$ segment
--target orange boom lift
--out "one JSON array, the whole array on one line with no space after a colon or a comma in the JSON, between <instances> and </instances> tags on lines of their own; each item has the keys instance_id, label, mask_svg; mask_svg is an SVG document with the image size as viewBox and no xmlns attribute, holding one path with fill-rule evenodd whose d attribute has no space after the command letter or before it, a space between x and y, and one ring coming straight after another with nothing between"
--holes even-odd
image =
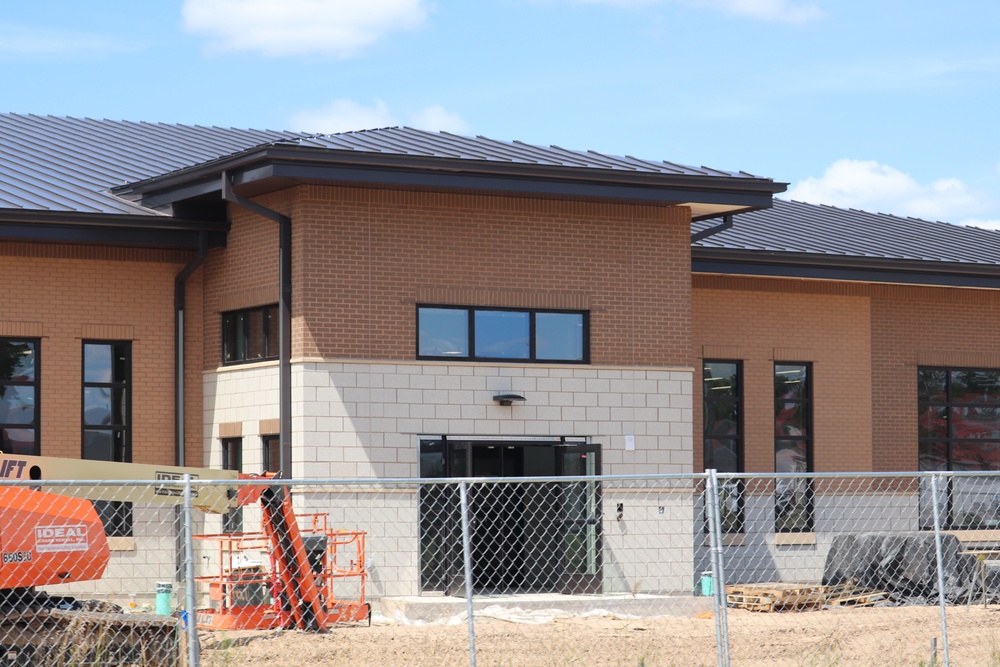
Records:
<instances>
[{"instance_id":1,"label":"orange boom lift","mask_svg":"<svg viewBox=\"0 0 1000 667\"><path fill-rule=\"evenodd\" d=\"M176 620L168 617L124 614L114 605L52 595L35 587L101 579L111 557L103 524L89 499L175 505L184 502L175 485L45 486L44 480L176 480L186 475L198 480L213 479L230 480L259 478L230 471L0 454L0 478L38 482L34 487L0 485L0 664L43 665L82 653L77 663L176 665ZM231 605L197 612L197 618L210 621L203 627L290 628L323 632L331 622L370 619L370 605L364 602L364 533L352 533L360 538L355 568L349 573L361 583L358 599L346 602L333 598L333 580L346 574L335 569L337 534L324 528L303 533L299 527L287 487L276 484L265 485L201 485L192 504L205 511L218 513L260 501L263 517L259 545L271 551L271 569L257 573L269 599L254 614L233 613ZM210 598L221 592L232 593L248 582L237 569L223 567L218 576L197 578L210 582ZM64 634L71 623L87 627L85 635L99 640L67 642ZM325 542L319 553L306 547L318 541Z\"/></svg>"}]
</instances>

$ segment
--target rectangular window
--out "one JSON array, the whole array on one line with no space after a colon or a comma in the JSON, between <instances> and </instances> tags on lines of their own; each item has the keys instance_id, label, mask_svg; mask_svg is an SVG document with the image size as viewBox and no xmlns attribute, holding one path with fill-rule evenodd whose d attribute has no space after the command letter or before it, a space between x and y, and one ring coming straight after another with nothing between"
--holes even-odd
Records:
<instances>
[{"instance_id":1,"label":"rectangular window","mask_svg":"<svg viewBox=\"0 0 1000 667\"><path fill-rule=\"evenodd\" d=\"M774 362L775 473L794 473L813 472L812 443L812 365L808 363ZM808 477L780 478L775 485L775 514L776 532L808 532L813 530L813 491L812 482Z\"/></svg>"},{"instance_id":2,"label":"rectangular window","mask_svg":"<svg viewBox=\"0 0 1000 667\"><path fill-rule=\"evenodd\" d=\"M222 438L222 457L223 469L242 472L242 438ZM223 517L223 533L237 533L243 531L243 517L242 508L237 507L229 510Z\"/></svg>"},{"instance_id":3,"label":"rectangular window","mask_svg":"<svg viewBox=\"0 0 1000 667\"><path fill-rule=\"evenodd\" d=\"M476 308L445 306L417 306L417 357L423 359L447 359L481 361L514 361L568 363L589 363L588 313L584 311L560 311L495 308Z\"/></svg>"},{"instance_id":4,"label":"rectangular window","mask_svg":"<svg viewBox=\"0 0 1000 667\"><path fill-rule=\"evenodd\" d=\"M742 422L742 365L740 361L726 361L704 360L703 365L703 433L704 469L716 469L720 473L743 473ZM744 527L743 479L724 480L720 489L721 513L720 520L724 532L742 532Z\"/></svg>"},{"instance_id":5,"label":"rectangular window","mask_svg":"<svg viewBox=\"0 0 1000 667\"><path fill-rule=\"evenodd\" d=\"M276 304L258 308L227 312L222 315L223 364L247 363L278 358L279 349L278 314Z\"/></svg>"},{"instance_id":6,"label":"rectangular window","mask_svg":"<svg viewBox=\"0 0 1000 667\"><path fill-rule=\"evenodd\" d=\"M131 414L131 343L119 341L85 341L83 345L82 428L82 459L122 462L132 462L130 434ZM110 537L132 536L132 505L125 502L93 501Z\"/></svg>"},{"instance_id":7,"label":"rectangular window","mask_svg":"<svg viewBox=\"0 0 1000 667\"><path fill-rule=\"evenodd\" d=\"M23 455L39 455L40 393L39 340L0 338L0 449L3 453Z\"/></svg>"},{"instance_id":8,"label":"rectangular window","mask_svg":"<svg viewBox=\"0 0 1000 667\"><path fill-rule=\"evenodd\" d=\"M918 372L918 421L919 467L920 471L1000 471L1000 370L994 369L919 367ZM997 500L1000 496L1000 477L950 477L938 491L942 520L946 529L979 529L1000 527L1000 514L997 509ZM921 481L921 528L933 528L933 509L929 502L930 483Z\"/></svg>"},{"instance_id":9,"label":"rectangular window","mask_svg":"<svg viewBox=\"0 0 1000 667\"><path fill-rule=\"evenodd\" d=\"M280 442L280 435L262 435L264 471L276 473L281 471Z\"/></svg>"}]
</instances>

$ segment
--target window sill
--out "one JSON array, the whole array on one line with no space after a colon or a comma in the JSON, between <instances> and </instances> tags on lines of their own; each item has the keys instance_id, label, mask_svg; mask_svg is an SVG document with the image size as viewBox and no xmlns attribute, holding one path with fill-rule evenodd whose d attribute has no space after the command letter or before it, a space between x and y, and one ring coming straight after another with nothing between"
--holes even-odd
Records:
<instances>
[{"instance_id":1,"label":"window sill","mask_svg":"<svg viewBox=\"0 0 1000 667\"><path fill-rule=\"evenodd\" d=\"M107 540L110 551L115 552L135 551L136 549L134 537L108 537Z\"/></svg>"},{"instance_id":2,"label":"window sill","mask_svg":"<svg viewBox=\"0 0 1000 667\"><path fill-rule=\"evenodd\" d=\"M809 532L804 533L775 533L774 538L774 544L778 546L815 545L817 541L815 533Z\"/></svg>"},{"instance_id":3,"label":"window sill","mask_svg":"<svg viewBox=\"0 0 1000 667\"><path fill-rule=\"evenodd\" d=\"M746 543L746 534L742 533L722 533L722 547L744 546ZM711 540L710 535L705 534L704 537L703 546L711 546Z\"/></svg>"}]
</instances>

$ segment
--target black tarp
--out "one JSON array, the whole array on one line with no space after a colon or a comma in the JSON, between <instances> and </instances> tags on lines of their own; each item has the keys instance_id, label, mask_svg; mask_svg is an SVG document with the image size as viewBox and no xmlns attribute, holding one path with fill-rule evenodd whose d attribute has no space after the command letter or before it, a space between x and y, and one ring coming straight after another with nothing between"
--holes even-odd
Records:
<instances>
[{"instance_id":1,"label":"black tarp","mask_svg":"<svg viewBox=\"0 0 1000 667\"><path fill-rule=\"evenodd\" d=\"M852 581L860 588L869 588L888 592L893 601L899 603L933 603L938 601L938 578L934 533L915 533L877 534L848 534L835 536L825 563L823 584L836 585ZM942 535L942 554L945 600L950 603L964 603L982 596L981 571L975 554L963 553L963 546L954 535ZM987 587L994 595L998 589L992 576Z\"/></svg>"}]
</instances>

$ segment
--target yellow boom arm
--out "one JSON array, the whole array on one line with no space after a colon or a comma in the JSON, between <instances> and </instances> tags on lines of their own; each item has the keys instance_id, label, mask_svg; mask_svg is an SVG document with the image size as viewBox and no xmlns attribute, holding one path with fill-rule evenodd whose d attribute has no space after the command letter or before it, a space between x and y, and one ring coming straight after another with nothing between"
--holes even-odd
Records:
<instances>
[{"instance_id":1,"label":"yellow boom arm","mask_svg":"<svg viewBox=\"0 0 1000 667\"><path fill-rule=\"evenodd\" d=\"M157 481L181 480L186 473L194 480L237 480L241 476L235 471L144 464L0 454L0 479L47 481L151 481L146 485L80 485L39 485L42 490L60 495L99 500L179 504L183 502L183 487L179 484L156 484ZM208 512L223 513L238 504L235 485L196 486L192 490L194 506Z\"/></svg>"}]
</instances>

